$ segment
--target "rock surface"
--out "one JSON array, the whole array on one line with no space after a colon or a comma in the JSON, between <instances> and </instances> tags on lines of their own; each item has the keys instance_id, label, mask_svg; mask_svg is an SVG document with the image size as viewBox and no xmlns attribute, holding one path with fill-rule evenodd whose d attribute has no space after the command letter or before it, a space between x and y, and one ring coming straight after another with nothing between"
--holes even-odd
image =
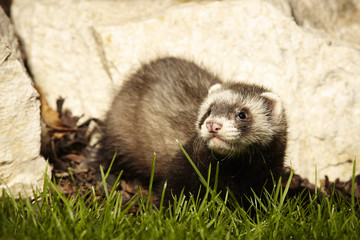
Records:
<instances>
[{"instance_id":1,"label":"rock surface","mask_svg":"<svg viewBox=\"0 0 360 240\"><path fill-rule=\"evenodd\" d=\"M84 114L88 117L103 117L115 92L119 89L125 77L144 61L160 56L169 55L182 56L203 64L222 76L226 80L240 80L263 84L275 90L285 102L290 120L290 140L288 152L288 164L294 168L297 173L314 181L316 165L318 180L326 174L332 179L339 177L346 180L351 176L354 158L360 155L360 120L360 53L356 45L309 28L305 29L298 26L291 15L300 13L292 0L267 1L253 0L231 1L115 1L65 0L61 1L25 0L14 0L11 14L19 35L23 41L31 70L37 83L42 87L50 104L55 108L55 101L60 95L66 99L64 107L70 109L76 115ZM360 168L357 163L357 173Z\"/></svg>"},{"instance_id":2,"label":"rock surface","mask_svg":"<svg viewBox=\"0 0 360 240\"><path fill-rule=\"evenodd\" d=\"M360 45L360 0L338 0L334 1L320 0L289 0L291 6L293 10L293 15L297 23L307 29L314 28L323 32L335 38L350 42L355 44Z\"/></svg>"},{"instance_id":3,"label":"rock surface","mask_svg":"<svg viewBox=\"0 0 360 240\"><path fill-rule=\"evenodd\" d=\"M46 166L46 162L40 155L40 104L37 93L33 87L31 80L28 76L24 67L18 46L18 42L12 25L2 9L0 7L0 111L0 192L3 189L9 190L15 197L20 193L23 195L32 196L32 190L37 188L41 191L43 183Z\"/></svg>"}]
</instances>

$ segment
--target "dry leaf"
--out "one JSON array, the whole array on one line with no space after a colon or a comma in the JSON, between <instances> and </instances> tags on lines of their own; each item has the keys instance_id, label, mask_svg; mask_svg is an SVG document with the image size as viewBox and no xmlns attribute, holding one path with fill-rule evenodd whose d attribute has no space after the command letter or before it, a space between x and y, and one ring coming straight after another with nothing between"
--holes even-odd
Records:
<instances>
[{"instance_id":1,"label":"dry leaf","mask_svg":"<svg viewBox=\"0 0 360 240\"><path fill-rule=\"evenodd\" d=\"M39 86L35 84L35 88L38 92L40 94L41 106L41 115L43 120L47 126L55 130L60 131L72 131L76 129L70 127L63 123L59 117L59 113L55 111L49 106L41 89L40 86Z\"/></svg>"}]
</instances>

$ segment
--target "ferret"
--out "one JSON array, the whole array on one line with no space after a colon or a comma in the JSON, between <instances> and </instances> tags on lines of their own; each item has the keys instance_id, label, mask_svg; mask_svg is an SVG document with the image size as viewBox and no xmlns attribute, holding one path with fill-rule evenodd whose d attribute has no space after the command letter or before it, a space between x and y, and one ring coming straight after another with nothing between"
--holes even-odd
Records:
<instances>
[{"instance_id":1,"label":"ferret","mask_svg":"<svg viewBox=\"0 0 360 240\"><path fill-rule=\"evenodd\" d=\"M217 162L219 162L218 190L224 193L229 189L238 201L242 201L243 196L249 196L253 192L260 194L264 186L270 188L282 173L287 142L287 124L285 111L280 98L267 88L253 84L234 82L225 82L213 73L191 61L174 57L163 57L144 64L126 80L107 113L103 126L98 158L103 166L107 168L116 152L116 158L112 168L116 171L123 171L124 178L130 180L139 180L142 186L148 186L152 167L153 156L156 152L156 163L154 181L155 197L160 198L164 183L167 182L166 201L172 200L172 195L177 195L184 189L186 193L197 193L201 184L198 176L177 143L181 143L204 177L208 176L209 163L212 165L212 177L210 183L214 184L214 175Z\"/></svg>"}]
</instances>

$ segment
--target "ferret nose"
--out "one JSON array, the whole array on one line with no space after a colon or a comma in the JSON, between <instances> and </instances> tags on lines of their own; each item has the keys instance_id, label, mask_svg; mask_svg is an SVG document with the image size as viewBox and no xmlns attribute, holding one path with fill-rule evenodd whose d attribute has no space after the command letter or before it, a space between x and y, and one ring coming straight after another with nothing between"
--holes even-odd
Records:
<instances>
[{"instance_id":1,"label":"ferret nose","mask_svg":"<svg viewBox=\"0 0 360 240\"><path fill-rule=\"evenodd\" d=\"M223 125L220 123L213 121L208 121L207 123L206 121L206 126L209 132L212 133L217 133L220 129L221 131L221 129Z\"/></svg>"}]
</instances>

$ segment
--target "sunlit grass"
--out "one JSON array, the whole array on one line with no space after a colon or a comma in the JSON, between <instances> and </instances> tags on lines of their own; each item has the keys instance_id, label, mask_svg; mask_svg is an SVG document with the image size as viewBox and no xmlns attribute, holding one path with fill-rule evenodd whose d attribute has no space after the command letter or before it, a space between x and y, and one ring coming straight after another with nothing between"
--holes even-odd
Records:
<instances>
[{"instance_id":1,"label":"sunlit grass","mask_svg":"<svg viewBox=\"0 0 360 240\"><path fill-rule=\"evenodd\" d=\"M124 203L122 196L116 189L120 179L120 175L111 191L104 191L103 198L98 198L95 189L90 189L84 194L79 194L68 197L57 189L55 182L46 177L44 181L43 192L34 191L35 199L21 197L17 200L3 190L0 202L0 239L7 239L176 239L358 239L360 235L359 205L353 197L351 202L333 195L328 198L320 197L319 193L309 196L307 192L291 198L287 196L291 176L286 187L277 184L272 193L265 193L262 197L252 196L253 201L250 209L244 209L238 205L228 203L229 193L222 199L209 185L209 175L204 179L207 190L203 201L199 195L186 196L182 194L176 197L172 204L168 206L161 201L159 209L150 203L149 196L140 194L129 202ZM101 171L104 179L102 184L106 187L106 174ZM135 206L139 210L134 213L128 213Z\"/></svg>"}]
</instances>

